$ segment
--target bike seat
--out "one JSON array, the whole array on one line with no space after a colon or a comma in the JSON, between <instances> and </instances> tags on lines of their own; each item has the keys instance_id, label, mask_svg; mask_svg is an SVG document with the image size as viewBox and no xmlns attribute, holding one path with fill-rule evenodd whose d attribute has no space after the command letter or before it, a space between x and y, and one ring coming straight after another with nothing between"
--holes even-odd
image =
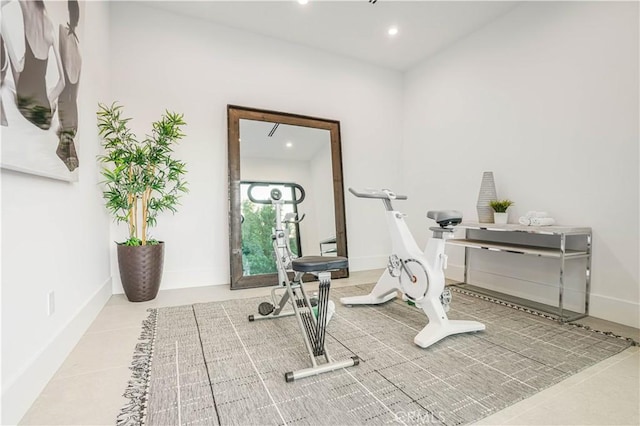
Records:
<instances>
[{"instance_id":1,"label":"bike seat","mask_svg":"<svg viewBox=\"0 0 640 426\"><path fill-rule=\"evenodd\" d=\"M437 211L427 211L427 217L436 221L441 227L445 227L451 225L457 225L462 222L463 215L460 211L452 210L439 210Z\"/></svg>"},{"instance_id":2,"label":"bike seat","mask_svg":"<svg viewBox=\"0 0 640 426\"><path fill-rule=\"evenodd\" d=\"M314 256L303 256L303 257L292 260L292 269L297 272L321 272L342 269L348 268L348 259L344 257Z\"/></svg>"}]
</instances>

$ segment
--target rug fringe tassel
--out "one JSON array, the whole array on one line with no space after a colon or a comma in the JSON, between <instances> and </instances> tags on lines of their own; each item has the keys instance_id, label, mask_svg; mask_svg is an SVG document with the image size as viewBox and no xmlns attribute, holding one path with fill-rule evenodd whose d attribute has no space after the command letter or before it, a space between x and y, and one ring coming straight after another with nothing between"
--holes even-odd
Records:
<instances>
[{"instance_id":1,"label":"rug fringe tassel","mask_svg":"<svg viewBox=\"0 0 640 426\"><path fill-rule=\"evenodd\" d=\"M558 321L554 316L529 308L513 303L502 300L492 297L476 293L470 290L463 289L455 286L449 286L453 291L470 296L494 303L531 314L555 321ZM640 343L631 338L618 335L612 332L598 330L586 325L575 322L569 322L564 324L589 331L607 336L612 337L626 341L632 346L640 346Z\"/></svg>"},{"instance_id":2,"label":"rug fringe tassel","mask_svg":"<svg viewBox=\"0 0 640 426\"><path fill-rule=\"evenodd\" d=\"M116 424L119 426L138 426L144 424L146 413L146 397L148 389L150 369L153 356L153 345L157 322L157 309L149 309L149 316L143 321L141 333L139 339L141 342L136 345L131 366L129 367L132 372L131 378L123 395L128 401L122 408L117 418Z\"/></svg>"}]
</instances>

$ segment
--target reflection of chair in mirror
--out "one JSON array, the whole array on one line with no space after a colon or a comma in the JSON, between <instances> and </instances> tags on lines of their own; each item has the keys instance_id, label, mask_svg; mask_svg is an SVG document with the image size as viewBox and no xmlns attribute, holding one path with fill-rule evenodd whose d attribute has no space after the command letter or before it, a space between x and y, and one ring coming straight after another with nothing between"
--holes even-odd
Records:
<instances>
[{"instance_id":1,"label":"reflection of chair in mirror","mask_svg":"<svg viewBox=\"0 0 640 426\"><path fill-rule=\"evenodd\" d=\"M336 237L331 237L320 241L319 246L321 255L336 255L337 251L336 244Z\"/></svg>"},{"instance_id":2,"label":"reflection of chair in mirror","mask_svg":"<svg viewBox=\"0 0 640 426\"><path fill-rule=\"evenodd\" d=\"M278 286L272 290L272 304L264 301L258 308L260 316L249 315L249 321L280 318L286 316L295 316L311 361L312 367L285 373L285 381L290 382L302 378L356 365L360 362L357 356L345 360L337 361L332 360L327 351L325 343L326 327L332 313L333 302L328 299L331 281L331 271L348 267L348 259L343 257L305 256L295 259L289 247L289 240L281 213L282 206L286 203L299 203L304 200L305 194L302 186L296 185L302 196L294 201L285 201L279 189L275 188L271 189L269 199L258 199L253 196L252 190L257 187L270 185L262 183L254 183L249 187L248 195L252 202L262 204L271 204L275 206L276 214L276 224L273 232L272 241L276 262L278 277ZM319 278L319 289L315 306L305 291L302 278L306 272ZM278 302L276 294L277 289L285 289ZM315 359L324 356L325 362L321 365ZM292 310L282 311L287 305L291 305ZM289 279L289 272L293 272L293 279Z\"/></svg>"}]
</instances>

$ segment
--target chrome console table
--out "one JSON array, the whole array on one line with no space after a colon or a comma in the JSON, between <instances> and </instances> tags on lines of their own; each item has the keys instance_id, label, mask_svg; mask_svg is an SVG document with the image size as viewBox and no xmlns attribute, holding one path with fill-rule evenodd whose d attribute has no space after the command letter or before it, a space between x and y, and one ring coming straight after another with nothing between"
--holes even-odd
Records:
<instances>
[{"instance_id":1,"label":"chrome console table","mask_svg":"<svg viewBox=\"0 0 640 426\"><path fill-rule=\"evenodd\" d=\"M546 312L558 317L560 322L567 322L588 316L591 272L592 230L588 227L548 226L540 227L511 224L463 223L457 227L465 229L465 238L456 238L447 240L447 244L465 247L464 283L456 284L473 291ZM514 297L472 285L468 282L469 276L469 249L480 249L497 252L504 252L524 255L558 259L559 263L558 296L558 303L556 307ZM565 289L565 263L574 259L586 259L584 287L584 312L575 312L567 310L562 303ZM512 243L513 237L517 239L519 243Z\"/></svg>"}]
</instances>

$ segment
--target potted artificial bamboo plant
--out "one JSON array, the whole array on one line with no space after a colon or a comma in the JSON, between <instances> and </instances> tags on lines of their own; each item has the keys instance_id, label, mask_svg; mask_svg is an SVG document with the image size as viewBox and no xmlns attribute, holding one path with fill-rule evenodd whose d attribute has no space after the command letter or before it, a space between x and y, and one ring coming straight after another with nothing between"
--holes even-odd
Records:
<instances>
[{"instance_id":1,"label":"potted artificial bamboo plant","mask_svg":"<svg viewBox=\"0 0 640 426\"><path fill-rule=\"evenodd\" d=\"M155 226L158 214L164 211L175 212L180 196L187 191L186 183L183 178L186 171L184 163L173 158L173 146L185 136L180 129L184 124L183 115L167 111L152 126L152 133L139 141L128 127L129 118L122 117L122 106L115 103L110 106L100 104L97 112L99 133L104 151L98 158L103 165L102 174L105 178L103 195L106 201L106 206L117 222L124 222L128 224L129 235L127 240L117 244L118 262L122 284L127 298L133 302L152 300L157 295L161 281L164 255L164 243L150 237L150 227Z\"/></svg>"}]
</instances>

